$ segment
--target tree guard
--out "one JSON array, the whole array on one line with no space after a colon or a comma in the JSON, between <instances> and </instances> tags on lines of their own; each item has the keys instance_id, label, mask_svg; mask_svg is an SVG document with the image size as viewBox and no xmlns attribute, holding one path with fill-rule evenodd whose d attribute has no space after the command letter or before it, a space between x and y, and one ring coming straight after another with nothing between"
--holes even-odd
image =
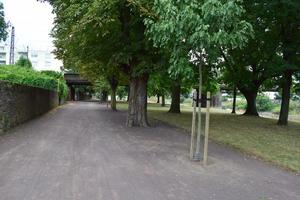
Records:
<instances>
[{"instance_id":1,"label":"tree guard","mask_svg":"<svg viewBox=\"0 0 300 200\"><path fill-rule=\"evenodd\" d=\"M193 97L193 110L192 123L191 134L190 155L190 159L194 161L199 161L203 160L205 166L207 164L208 146L209 125L210 115L210 109L211 93L207 92L206 98L202 100L202 66L200 63L199 68L199 86L198 95L196 90L195 92L194 90ZM202 101L206 101L206 115L205 128L205 132L204 145L202 145L201 140L202 135L201 132L201 107ZM196 135L196 131L197 111L196 106L197 102L199 102L198 107L198 120L197 133L197 137ZM195 138L196 136L196 140L195 142ZM196 145L196 150L195 148Z\"/></svg>"}]
</instances>

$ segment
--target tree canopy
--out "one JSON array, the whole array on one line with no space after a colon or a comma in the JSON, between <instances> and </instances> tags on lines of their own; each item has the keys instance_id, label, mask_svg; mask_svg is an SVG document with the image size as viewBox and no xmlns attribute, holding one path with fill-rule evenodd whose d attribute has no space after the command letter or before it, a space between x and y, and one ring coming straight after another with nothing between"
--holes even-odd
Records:
<instances>
[{"instance_id":1,"label":"tree canopy","mask_svg":"<svg viewBox=\"0 0 300 200\"><path fill-rule=\"evenodd\" d=\"M76 69L94 82L101 82L106 81L110 86L111 94L115 96L118 85L129 85L129 105L127 121L127 126L147 126L147 87L150 94L159 96L169 94L173 97L170 111L180 112L180 96L184 90L190 92L191 88L196 88L198 83L196 77L203 74L204 88L199 89L215 91L224 83L240 90L247 100L247 108L245 114L258 115L256 107L256 99L258 91L269 84L281 86L282 90L282 103L279 124L287 124L288 104L293 83L293 77L299 73L300 17L300 2L296 0L281 1L277 0L257 0L253 1L249 0L153 0L149 1L143 0L48 0L56 14L55 25L52 34L55 39L55 53L59 59L63 60L65 67Z\"/></svg>"},{"instance_id":2,"label":"tree canopy","mask_svg":"<svg viewBox=\"0 0 300 200\"><path fill-rule=\"evenodd\" d=\"M7 34L7 24L5 20L5 17L3 4L4 3L0 2L0 41L2 40L6 40Z\"/></svg>"}]
</instances>

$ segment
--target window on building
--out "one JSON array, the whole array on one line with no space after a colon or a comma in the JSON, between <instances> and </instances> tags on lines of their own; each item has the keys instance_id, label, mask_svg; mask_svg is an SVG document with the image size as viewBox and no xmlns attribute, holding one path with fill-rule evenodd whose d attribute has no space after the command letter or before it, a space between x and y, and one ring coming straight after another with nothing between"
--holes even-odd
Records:
<instances>
[{"instance_id":1,"label":"window on building","mask_svg":"<svg viewBox=\"0 0 300 200\"><path fill-rule=\"evenodd\" d=\"M0 59L2 60L6 60L6 53L0 53Z\"/></svg>"}]
</instances>

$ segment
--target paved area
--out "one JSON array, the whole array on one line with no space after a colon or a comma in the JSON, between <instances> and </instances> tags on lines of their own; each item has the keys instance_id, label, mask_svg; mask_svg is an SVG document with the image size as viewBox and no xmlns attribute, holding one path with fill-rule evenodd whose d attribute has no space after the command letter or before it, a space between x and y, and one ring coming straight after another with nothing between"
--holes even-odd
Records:
<instances>
[{"instance_id":1,"label":"paved area","mask_svg":"<svg viewBox=\"0 0 300 200\"><path fill-rule=\"evenodd\" d=\"M125 113L110 112L105 106L94 103L75 103L70 104L30 122L20 126L8 134L0 136L0 200L146 200L211 200L296 200L300 199L300 177L262 162L254 160L231 150L215 144L210 144L210 154L213 163L207 167L188 161L189 138L186 134L177 129L158 123L151 128L137 128L129 129L124 126L125 118Z\"/></svg>"}]
</instances>

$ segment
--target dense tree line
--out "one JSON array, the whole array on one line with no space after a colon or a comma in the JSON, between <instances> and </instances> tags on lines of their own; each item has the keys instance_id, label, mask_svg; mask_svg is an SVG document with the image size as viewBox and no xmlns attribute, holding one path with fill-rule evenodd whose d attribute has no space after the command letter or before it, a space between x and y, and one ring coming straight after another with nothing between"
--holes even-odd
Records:
<instances>
[{"instance_id":1,"label":"dense tree line","mask_svg":"<svg viewBox=\"0 0 300 200\"><path fill-rule=\"evenodd\" d=\"M147 115L147 94L155 95L164 102L165 96L169 94L172 98L170 112L180 112L180 95L187 91L189 93L192 88L205 91L215 91L219 83L223 83L234 90L238 89L245 97L247 101L247 108L245 114L258 116L256 105L256 98L259 91L265 88L278 86L282 93L282 101L279 124L287 125L290 94L294 81L299 78L300 14L300 2L296 0L256 0L184 0L180 1L168 0L47 0L53 7L53 11L56 15L54 28L52 34L55 39L56 52L57 57L63 60L65 67L76 69L96 83L106 82L112 95L112 109L116 109L116 93L119 85L129 85L129 104L127 126L148 126ZM203 88L198 88L198 77L202 73Z\"/></svg>"}]
</instances>

